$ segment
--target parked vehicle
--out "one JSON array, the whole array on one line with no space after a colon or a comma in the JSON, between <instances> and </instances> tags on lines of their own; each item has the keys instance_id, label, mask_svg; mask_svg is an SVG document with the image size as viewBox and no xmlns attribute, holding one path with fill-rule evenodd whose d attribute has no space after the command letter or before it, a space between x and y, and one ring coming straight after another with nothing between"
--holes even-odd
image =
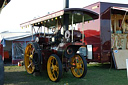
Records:
<instances>
[{"instance_id":1,"label":"parked vehicle","mask_svg":"<svg viewBox=\"0 0 128 85\"><path fill-rule=\"evenodd\" d=\"M0 85L3 85L4 83L4 65L1 54L0 57Z\"/></svg>"}]
</instances>

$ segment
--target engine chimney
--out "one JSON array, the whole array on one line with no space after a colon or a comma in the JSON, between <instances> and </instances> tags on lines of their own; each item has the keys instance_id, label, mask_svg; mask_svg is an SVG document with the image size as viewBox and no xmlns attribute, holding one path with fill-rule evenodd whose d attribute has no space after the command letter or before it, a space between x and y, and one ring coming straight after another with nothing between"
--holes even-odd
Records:
<instances>
[{"instance_id":1,"label":"engine chimney","mask_svg":"<svg viewBox=\"0 0 128 85\"><path fill-rule=\"evenodd\" d=\"M65 2L63 3L64 9L66 8L69 8L69 0L62 0Z\"/></svg>"},{"instance_id":2,"label":"engine chimney","mask_svg":"<svg viewBox=\"0 0 128 85\"><path fill-rule=\"evenodd\" d=\"M64 19L63 23L64 27L63 25L64 29L64 30L68 30L69 20L69 14L64 14L63 21ZM67 8L69 8L69 0L63 0L64 2L64 6L63 4L65 10L66 7Z\"/></svg>"}]
</instances>

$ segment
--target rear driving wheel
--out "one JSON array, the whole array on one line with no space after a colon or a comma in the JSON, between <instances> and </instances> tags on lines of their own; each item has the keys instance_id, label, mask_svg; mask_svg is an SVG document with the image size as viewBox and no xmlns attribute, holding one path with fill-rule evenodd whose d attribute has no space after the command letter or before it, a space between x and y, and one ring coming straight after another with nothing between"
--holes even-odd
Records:
<instances>
[{"instance_id":1,"label":"rear driving wheel","mask_svg":"<svg viewBox=\"0 0 128 85\"><path fill-rule=\"evenodd\" d=\"M87 63L85 59L82 55L77 54L76 56L75 54L75 56L71 58L71 64L72 68L71 66L71 71L74 77L81 78L82 78L86 75L87 71Z\"/></svg>"},{"instance_id":2,"label":"rear driving wheel","mask_svg":"<svg viewBox=\"0 0 128 85\"><path fill-rule=\"evenodd\" d=\"M57 55L53 54L49 57L47 64L47 69L48 75L51 81L55 81L55 82L59 81L62 75L62 65L60 59Z\"/></svg>"},{"instance_id":3,"label":"rear driving wheel","mask_svg":"<svg viewBox=\"0 0 128 85\"><path fill-rule=\"evenodd\" d=\"M34 73L36 69L37 62L39 62L38 55L38 53L36 53L36 47L35 49L36 45L33 45L36 43L31 42L27 44L25 51L24 60L26 71L30 74Z\"/></svg>"}]
</instances>

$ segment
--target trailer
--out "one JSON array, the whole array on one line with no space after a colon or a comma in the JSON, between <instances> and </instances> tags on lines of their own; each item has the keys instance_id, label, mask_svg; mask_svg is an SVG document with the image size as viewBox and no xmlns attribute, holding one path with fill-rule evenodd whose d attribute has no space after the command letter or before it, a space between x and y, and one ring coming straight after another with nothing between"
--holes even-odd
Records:
<instances>
[{"instance_id":1,"label":"trailer","mask_svg":"<svg viewBox=\"0 0 128 85\"><path fill-rule=\"evenodd\" d=\"M105 2L98 2L93 4L92 4L88 6L84 7L85 8L95 12L99 14L99 18L93 21L87 22L85 22L84 27L84 31L85 39L84 41L87 45L87 53L85 53L85 56L87 56L88 62L97 62L101 63L110 62L114 61L114 64L117 69L125 69L126 67L126 59L128 58L127 54L128 56L128 12L127 14L128 8L128 4L109 3ZM82 30L82 25L80 24L79 23L78 28L81 32Z\"/></svg>"}]
</instances>

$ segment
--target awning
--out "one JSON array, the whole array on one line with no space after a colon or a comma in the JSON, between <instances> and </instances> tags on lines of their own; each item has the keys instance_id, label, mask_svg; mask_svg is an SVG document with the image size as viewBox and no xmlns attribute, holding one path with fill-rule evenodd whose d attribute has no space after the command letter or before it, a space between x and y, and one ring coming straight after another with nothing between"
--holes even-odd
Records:
<instances>
[{"instance_id":1,"label":"awning","mask_svg":"<svg viewBox=\"0 0 128 85\"><path fill-rule=\"evenodd\" d=\"M64 14L68 14L69 16L69 24L71 24L72 14L74 14L74 24L77 23L83 22L82 21L82 16L78 16L82 14L83 16L84 14L84 19L85 17L84 21L89 21L90 20L97 19L99 15L96 13L92 11L82 8L66 8L66 9L58 11L54 13L41 17L27 22L20 24L21 27L25 27L29 25L39 26L43 26L47 27L54 26L56 22L56 18L60 18L62 22L63 24L63 21L62 21L64 16ZM45 26L44 24L45 22Z\"/></svg>"},{"instance_id":2,"label":"awning","mask_svg":"<svg viewBox=\"0 0 128 85\"><path fill-rule=\"evenodd\" d=\"M124 11L128 11L128 8L122 7L111 7L112 9Z\"/></svg>"},{"instance_id":3,"label":"awning","mask_svg":"<svg viewBox=\"0 0 128 85\"><path fill-rule=\"evenodd\" d=\"M124 15L126 11L127 12L128 12L128 8L122 7L111 7L111 13L114 14L120 14Z\"/></svg>"}]
</instances>

